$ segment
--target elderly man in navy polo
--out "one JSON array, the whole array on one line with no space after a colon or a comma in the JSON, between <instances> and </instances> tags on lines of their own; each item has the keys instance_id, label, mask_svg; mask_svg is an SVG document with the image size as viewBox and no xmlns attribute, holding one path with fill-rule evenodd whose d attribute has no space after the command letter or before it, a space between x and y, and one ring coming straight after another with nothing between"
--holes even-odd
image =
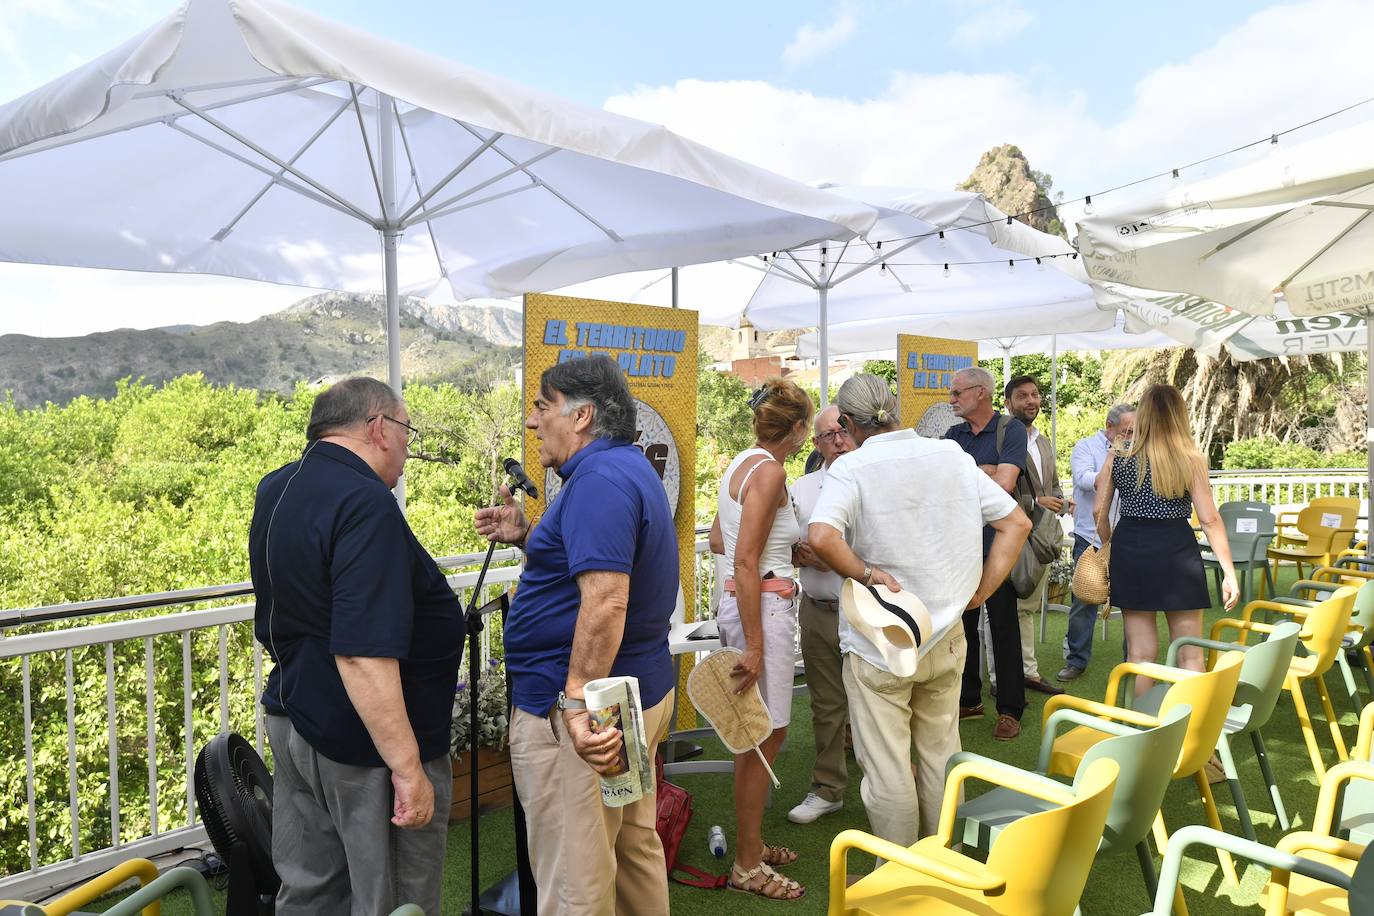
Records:
<instances>
[{"instance_id":1,"label":"elderly man in navy polo","mask_svg":"<svg viewBox=\"0 0 1374 916\"><path fill-rule=\"evenodd\" d=\"M274 759L273 860L282 882L274 911L279 915L386 913L408 901L438 915L452 781L448 756L451 713L464 629L460 604L433 560L416 539L391 492L400 477L414 432L403 400L385 384L370 378L351 378L334 385L314 400L303 457L265 476L258 487L249 538L251 572L256 596L255 636L275 662L262 697Z\"/></svg>"},{"instance_id":2,"label":"elderly man in navy polo","mask_svg":"<svg viewBox=\"0 0 1374 916\"><path fill-rule=\"evenodd\" d=\"M949 428L944 437L955 441L1007 494L1015 494L1018 477L1026 471L1028 432L1019 419L996 412L991 402L994 381L990 373L977 366L954 373L948 398L954 414L965 421ZM997 682L996 707L998 714L992 735L997 740L1012 740L1020 734L1020 719L1026 705L1016 593L1007 579L984 602L993 646L993 659ZM976 607L964 613L964 627L968 645L960 702L960 719L982 717L984 710L981 697L979 611ZM984 526L983 557L986 563L996 533L991 526Z\"/></svg>"},{"instance_id":3,"label":"elderly man in navy polo","mask_svg":"<svg viewBox=\"0 0 1374 916\"><path fill-rule=\"evenodd\" d=\"M656 795L617 809L602 806L597 772L611 772L622 741L619 729L592 732L583 697L584 684L599 677L627 675L638 678L646 733L651 746L667 731L675 685L667 635L679 585L678 549L673 519L663 485L645 456L634 445L636 409L620 368L606 356L595 356L557 364L543 373L526 427L536 432L541 464L562 478L562 488L537 524L531 525L503 486L504 505L477 511L476 530L486 538L522 546L528 559L503 631L507 665L512 677L514 709L510 731L513 774L526 817L540 915L668 914L666 867L656 828Z\"/></svg>"}]
</instances>

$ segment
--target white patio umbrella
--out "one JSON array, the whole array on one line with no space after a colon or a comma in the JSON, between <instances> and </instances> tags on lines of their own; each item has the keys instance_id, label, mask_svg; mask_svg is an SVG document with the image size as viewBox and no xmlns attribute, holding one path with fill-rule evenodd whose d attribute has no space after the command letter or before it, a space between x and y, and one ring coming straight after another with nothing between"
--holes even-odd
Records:
<instances>
[{"instance_id":1,"label":"white patio umbrella","mask_svg":"<svg viewBox=\"0 0 1374 916\"><path fill-rule=\"evenodd\" d=\"M736 325L745 314L759 330L818 327L820 354L833 353L827 331L841 323L878 322L898 316L921 315L932 333L967 338L996 333L1049 332L1073 315L1073 331L1111 327L1112 317L1098 311L1071 249L1064 241L1014 222L974 193L880 187L828 187L833 194L874 206L881 216L863 241L830 241L770 250L750 259L690 268L681 271L682 303L699 310L703 324ZM612 289L633 297L668 294L662 275L645 274L593 281L572 290L589 295ZM821 358L821 401L827 399L828 358Z\"/></svg>"},{"instance_id":2,"label":"white patio umbrella","mask_svg":"<svg viewBox=\"0 0 1374 916\"><path fill-rule=\"evenodd\" d=\"M682 139L660 127L568 102L324 19L275 0L191 0L151 29L65 76L0 108L0 259L18 262L225 275L321 288L386 291L392 384L399 387L399 292L428 292L443 282L459 298L542 290L609 273L714 260L826 238L849 238L870 228L877 214L862 203L830 195Z\"/></svg>"},{"instance_id":3,"label":"white patio umbrella","mask_svg":"<svg viewBox=\"0 0 1374 916\"><path fill-rule=\"evenodd\" d=\"M1291 147L1277 146L1267 158L1196 183L1179 183L1156 194L1085 216L1077 222L1079 246L1088 275L1104 283L1190 294L1200 305L1185 314L1183 324L1200 324L1211 340L1233 338L1249 329L1262 344L1293 337L1294 319L1303 318L1303 329L1345 333L1334 344L1341 347L1374 306L1374 122L1370 122ZM1142 320L1175 334L1177 322L1149 316L1138 310ZM1272 329L1254 326L1239 313L1276 317ZM1364 320L1365 349L1374 351L1374 327ZM1371 446L1370 481L1374 487L1374 425L1367 424ZM1371 360L1370 401L1374 405L1374 364ZM1280 320L1279 292L1290 312ZM1119 305L1108 297L1105 308Z\"/></svg>"}]
</instances>

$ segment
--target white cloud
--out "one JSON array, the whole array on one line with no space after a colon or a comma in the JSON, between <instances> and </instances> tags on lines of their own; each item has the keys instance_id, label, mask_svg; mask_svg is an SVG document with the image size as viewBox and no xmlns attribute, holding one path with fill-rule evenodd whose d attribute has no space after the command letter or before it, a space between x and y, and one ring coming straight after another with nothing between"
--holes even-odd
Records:
<instances>
[{"instance_id":1,"label":"white cloud","mask_svg":"<svg viewBox=\"0 0 1374 916\"><path fill-rule=\"evenodd\" d=\"M607 109L664 124L689 137L800 180L947 188L966 178L986 149L1008 141L1022 147L1033 167L1052 173L1057 187L1070 197L1091 193L1254 140L1367 97L1367 50L1374 37L1374 5L1354 0L1313 0L1258 12L1191 59L1164 64L1137 82L1131 105L1110 118L1093 117L1086 104L1095 79L1110 80L1112 74L1081 73L1081 89L1046 89L1034 77L1012 73L895 73L881 92L859 100L782 89L763 82L708 82L687 79L670 86L642 87L606 101ZM1294 49L1321 48L1320 56L1302 65ZM1374 104L1359 111L1359 119L1374 118Z\"/></svg>"},{"instance_id":2,"label":"white cloud","mask_svg":"<svg viewBox=\"0 0 1374 916\"><path fill-rule=\"evenodd\" d=\"M1022 32L1034 19L1033 15L1022 7L1016 0L1008 2L999 2L989 5L978 3L971 14L955 29L950 41L953 46L966 48L979 48L1003 42Z\"/></svg>"},{"instance_id":3,"label":"white cloud","mask_svg":"<svg viewBox=\"0 0 1374 916\"><path fill-rule=\"evenodd\" d=\"M828 52L844 42L854 34L857 22L853 13L847 7L842 7L837 11L835 20L828 26L821 28L809 23L800 27L790 44L783 50L781 58L784 64L790 67L799 66Z\"/></svg>"}]
</instances>

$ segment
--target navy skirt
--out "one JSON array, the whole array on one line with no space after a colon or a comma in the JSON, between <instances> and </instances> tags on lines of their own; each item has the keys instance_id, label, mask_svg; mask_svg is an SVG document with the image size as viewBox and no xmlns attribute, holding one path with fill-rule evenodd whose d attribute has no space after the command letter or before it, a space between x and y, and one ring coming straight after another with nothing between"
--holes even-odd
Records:
<instances>
[{"instance_id":1,"label":"navy skirt","mask_svg":"<svg viewBox=\"0 0 1374 916\"><path fill-rule=\"evenodd\" d=\"M1112 533L1109 574L1111 605L1125 610L1158 611L1194 610L1210 607L1212 603L1197 541L1187 518L1160 519L1123 516Z\"/></svg>"}]
</instances>

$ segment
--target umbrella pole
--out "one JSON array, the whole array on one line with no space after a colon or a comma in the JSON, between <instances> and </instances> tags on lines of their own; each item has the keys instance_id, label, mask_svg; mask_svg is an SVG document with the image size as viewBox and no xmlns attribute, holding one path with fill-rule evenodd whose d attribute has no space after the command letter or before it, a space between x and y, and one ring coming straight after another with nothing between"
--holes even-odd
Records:
<instances>
[{"instance_id":1,"label":"umbrella pole","mask_svg":"<svg viewBox=\"0 0 1374 916\"><path fill-rule=\"evenodd\" d=\"M1366 324L1367 346L1366 350L1367 368L1366 445L1368 453L1367 464L1366 517L1369 517L1369 507L1374 504L1374 316L1366 313ZM1370 535L1367 528L1366 539L1367 543L1366 554L1372 555L1368 542Z\"/></svg>"},{"instance_id":2,"label":"umbrella pole","mask_svg":"<svg viewBox=\"0 0 1374 916\"><path fill-rule=\"evenodd\" d=\"M1057 455L1057 413L1058 409L1057 390L1057 378L1058 374L1057 357L1057 335L1051 335L1052 350L1051 359L1051 389L1050 393L1051 403L1051 445L1052 453Z\"/></svg>"},{"instance_id":3,"label":"umbrella pole","mask_svg":"<svg viewBox=\"0 0 1374 916\"><path fill-rule=\"evenodd\" d=\"M828 363L829 359L827 310L828 306L828 287L823 281L818 290L819 300L819 325L818 330L820 354L819 379L819 405L823 410L828 404L828 388L829 380ZM822 264L822 275L824 275L824 262ZM822 263L824 260L824 254L822 254Z\"/></svg>"},{"instance_id":4,"label":"umbrella pole","mask_svg":"<svg viewBox=\"0 0 1374 916\"><path fill-rule=\"evenodd\" d=\"M384 222L382 230L388 361L388 382L399 398L402 393L402 383L400 353L400 313L397 260L397 250L402 232L395 220L398 214L395 175L395 109L389 97L378 93L378 175ZM403 473L394 488L395 497L404 512L405 506L405 479Z\"/></svg>"}]
</instances>

